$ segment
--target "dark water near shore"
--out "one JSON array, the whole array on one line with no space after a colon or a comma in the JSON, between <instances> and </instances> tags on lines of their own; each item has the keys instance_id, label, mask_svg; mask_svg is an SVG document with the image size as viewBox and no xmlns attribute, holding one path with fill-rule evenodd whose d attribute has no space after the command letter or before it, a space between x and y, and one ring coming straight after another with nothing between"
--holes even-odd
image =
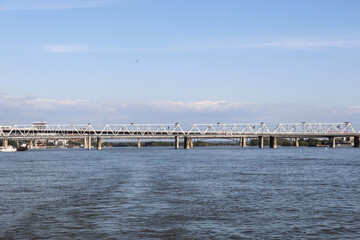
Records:
<instances>
[{"instance_id":1,"label":"dark water near shore","mask_svg":"<svg viewBox=\"0 0 360 240\"><path fill-rule=\"evenodd\" d=\"M167 148L117 148L91 151L79 149L59 150L39 150L11 153L0 153L0 239L6 239L198 239L360 239L360 149L346 148L329 149L319 148L289 148L267 149L227 147L207 147L188 150Z\"/></svg>"}]
</instances>

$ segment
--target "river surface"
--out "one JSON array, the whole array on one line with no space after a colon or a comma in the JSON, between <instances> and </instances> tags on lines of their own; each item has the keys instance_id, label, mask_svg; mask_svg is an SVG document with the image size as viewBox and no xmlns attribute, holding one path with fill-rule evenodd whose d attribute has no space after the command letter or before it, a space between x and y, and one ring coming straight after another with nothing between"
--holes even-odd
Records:
<instances>
[{"instance_id":1,"label":"river surface","mask_svg":"<svg viewBox=\"0 0 360 240\"><path fill-rule=\"evenodd\" d=\"M120 148L104 149L100 151L79 149L30 150L25 152L0 153L0 239L360 239L360 149L348 148L327 149L323 148L302 148L286 147L275 149L268 149L229 147L198 147L190 150L152 147L154 148Z\"/></svg>"}]
</instances>

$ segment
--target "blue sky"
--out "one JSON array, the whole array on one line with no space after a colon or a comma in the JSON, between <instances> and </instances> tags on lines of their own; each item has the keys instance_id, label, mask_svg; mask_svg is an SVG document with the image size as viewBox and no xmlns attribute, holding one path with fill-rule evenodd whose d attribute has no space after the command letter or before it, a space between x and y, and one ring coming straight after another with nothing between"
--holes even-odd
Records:
<instances>
[{"instance_id":1,"label":"blue sky","mask_svg":"<svg viewBox=\"0 0 360 240\"><path fill-rule=\"evenodd\" d=\"M88 122L105 123L150 122L183 122L187 124L198 122L290 122L338 122L349 121L360 128L360 67L360 2L353 0L339 1L325 0L310 1L250 0L198 1L136 0L1 0L0 5L0 125L32 122L38 120L56 123Z\"/></svg>"}]
</instances>

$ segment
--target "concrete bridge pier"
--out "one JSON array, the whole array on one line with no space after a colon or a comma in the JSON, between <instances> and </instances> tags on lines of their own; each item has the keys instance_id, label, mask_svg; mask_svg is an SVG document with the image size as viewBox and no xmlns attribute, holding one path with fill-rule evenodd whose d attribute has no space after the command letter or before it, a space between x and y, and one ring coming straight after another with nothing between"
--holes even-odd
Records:
<instances>
[{"instance_id":1,"label":"concrete bridge pier","mask_svg":"<svg viewBox=\"0 0 360 240\"><path fill-rule=\"evenodd\" d=\"M29 149L33 149L34 147L34 141L31 139L29 142Z\"/></svg>"},{"instance_id":2,"label":"concrete bridge pier","mask_svg":"<svg viewBox=\"0 0 360 240\"><path fill-rule=\"evenodd\" d=\"M273 136L270 136L270 148L277 148L277 138Z\"/></svg>"},{"instance_id":3,"label":"concrete bridge pier","mask_svg":"<svg viewBox=\"0 0 360 240\"><path fill-rule=\"evenodd\" d=\"M360 148L360 136L354 136L354 147L356 148Z\"/></svg>"},{"instance_id":4,"label":"concrete bridge pier","mask_svg":"<svg viewBox=\"0 0 360 240\"><path fill-rule=\"evenodd\" d=\"M97 138L97 150L101 150L102 146L101 138Z\"/></svg>"},{"instance_id":5,"label":"concrete bridge pier","mask_svg":"<svg viewBox=\"0 0 360 240\"><path fill-rule=\"evenodd\" d=\"M190 138L188 137L184 137L184 149L190 149Z\"/></svg>"},{"instance_id":6,"label":"concrete bridge pier","mask_svg":"<svg viewBox=\"0 0 360 240\"><path fill-rule=\"evenodd\" d=\"M86 137L85 136L84 141L83 148L87 149L89 144L88 143L88 138Z\"/></svg>"},{"instance_id":7,"label":"concrete bridge pier","mask_svg":"<svg viewBox=\"0 0 360 240\"><path fill-rule=\"evenodd\" d=\"M298 147L299 147L299 138L296 137L295 140L295 146Z\"/></svg>"},{"instance_id":8,"label":"concrete bridge pier","mask_svg":"<svg viewBox=\"0 0 360 240\"><path fill-rule=\"evenodd\" d=\"M191 137L189 141L190 141L190 148L193 148L194 147L193 140Z\"/></svg>"},{"instance_id":9,"label":"concrete bridge pier","mask_svg":"<svg viewBox=\"0 0 360 240\"><path fill-rule=\"evenodd\" d=\"M259 136L259 148L263 148L264 146L264 137L263 136Z\"/></svg>"},{"instance_id":10,"label":"concrete bridge pier","mask_svg":"<svg viewBox=\"0 0 360 240\"><path fill-rule=\"evenodd\" d=\"M336 144L335 139L335 137L329 137L329 147L331 148L335 148Z\"/></svg>"},{"instance_id":11,"label":"concrete bridge pier","mask_svg":"<svg viewBox=\"0 0 360 240\"><path fill-rule=\"evenodd\" d=\"M179 136L175 136L175 149L179 149Z\"/></svg>"},{"instance_id":12,"label":"concrete bridge pier","mask_svg":"<svg viewBox=\"0 0 360 240\"><path fill-rule=\"evenodd\" d=\"M3 147L6 148L8 147L8 138L4 138L3 141Z\"/></svg>"},{"instance_id":13,"label":"concrete bridge pier","mask_svg":"<svg viewBox=\"0 0 360 240\"><path fill-rule=\"evenodd\" d=\"M242 147L247 147L246 138L247 137L242 137Z\"/></svg>"},{"instance_id":14,"label":"concrete bridge pier","mask_svg":"<svg viewBox=\"0 0 360 240\"><path fill-rule=\"evenodd\" d=\"M141 141L139 137L137 140L137 148L141 148Z\"/></svg>"},{"instance_id":15,"label":"concrete bridge pier","mask_svg":"<svg viewBox=\"0 0 360 240\"><path fill-rule=\"evenodd\" d=\"M92 148L91 141L92 141L91 137L88 137L88 150L91 150Z\"/></svg>"},{"instance_id":16,"label":"concrete bridge pier","mask_svg":"<svg viewBox=\"0 0 360 240\"><path fill-rule=\"evenodd\" d=\"M246 137L241 137L239 143L240 141L240 147L246 147Z\"/></svg>"}]
</instances>

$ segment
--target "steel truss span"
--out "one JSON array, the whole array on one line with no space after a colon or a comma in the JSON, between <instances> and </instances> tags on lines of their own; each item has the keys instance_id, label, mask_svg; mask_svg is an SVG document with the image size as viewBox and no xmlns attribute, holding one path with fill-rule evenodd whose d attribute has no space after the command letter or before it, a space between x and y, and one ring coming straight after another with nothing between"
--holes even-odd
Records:
<instances>
[{"instance_id":1,"label":"steel truss span","mask_svg":"<svg viewBox=\"0 0 360 240\"><path fill-rule=\"evenodd\" d=\"M193 124L189 130L184 130L178 123L172 124L108 124L101 128L95 128L90 124L56 124L50 125L46 124L38 125L26 125L0 126L0 138L17 139L25 139L44 138L48 139L71 138L83 138L87 137L102 138L166 138L175 137L208 138L225 138L248 137L268 137L272 136L277 137L347 137L358 136L360 133L355 130L349 122L341 123L281 123L271 132L265 123L242 123L224 124L220 123L210 124Z\"/></svg>"}]
</instances>

